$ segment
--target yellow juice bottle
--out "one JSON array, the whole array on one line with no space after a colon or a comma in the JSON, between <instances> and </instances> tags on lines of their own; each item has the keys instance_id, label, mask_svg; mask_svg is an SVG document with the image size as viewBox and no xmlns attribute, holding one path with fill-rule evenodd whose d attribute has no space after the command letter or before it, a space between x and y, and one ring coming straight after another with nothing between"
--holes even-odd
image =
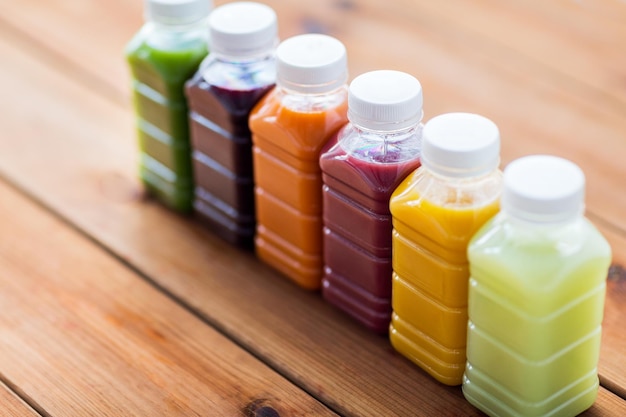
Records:
<instances>
[{"instance_id":1,"label":"yellow juice bottle","mask_svg":"<svg viewBox=\"0 0 626 417\"><path fill-rule=\"evenodd\" d=\"M469 312L467 362L463 383L463 392L468 401L491 416L574 416L589 408L595 400L598 388L597 366L599 355L606 279L612 251L605 239L584 216L584 173L574 164L561 158L540 155L522 158L512 162L505 170L501 212L485 225L472 240L468 249L470 265Z\"/></svg>"},{"instance_id":2,"label":"yellow juice bottle","mask_svg":"<svg viewBox=\"0 0 626 417\"><path fill-rule=\"evenodd\" d=\"M451 113L435 117L425 124L423 133L422 166L402 182L391 197L390 205L393 225L392 248L393 279L392 286L392 320L390 328L390 340L395 349L421 367L439 381L448 385L461 385L465 363L467 316L468 262L466 253L468 242L477 230L498 211L501 185L501 173L499 169L499 131L494 123L479 115L464 113Z\"/></svg>"}]
</instances>

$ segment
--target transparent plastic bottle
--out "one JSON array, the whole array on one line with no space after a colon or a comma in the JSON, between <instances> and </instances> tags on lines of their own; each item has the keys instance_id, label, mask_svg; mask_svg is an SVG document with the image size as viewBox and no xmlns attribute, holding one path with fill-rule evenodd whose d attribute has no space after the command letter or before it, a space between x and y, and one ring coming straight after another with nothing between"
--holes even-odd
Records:
<instances>
[{"instance_id":1,"label":"transparent plastic bottle","mask_svg":"<svg viewBox=\"0 0 626 417\"><path fill-rule=\"evenodd\" d=\"M186 83L186 94L189 101L191 137L193 153L192 158L195 183L194 209L198 218L216 233L228 241L242 247L252 247L255 228L255 219L251 132L248 125L249 113L257 102L274 86L276 75L274 52L278 42L276 14L269 6L253 2L234 2L216 8L209 19L211 51L194 77Z\"/></svg>"},{"instance_id":2,"label":"transparent plastic bottle","mask_svg":"<svg viewBox=\"0 0 626 417\"><path fill-rule=\"evenodd\" d=\"M145 0L145 24L126 47L126 56L133 77L132 88L140 150L140 176L149 193L168 206L180 212L190 212L192 207L193 184L186 100L184 94L184 84L194 73L207 54L207 17L211 9L211 2L207 0Z\"/></svg>"},{"instance_id":3,"label":"transparent plastic bottle","mask_svg":"<svg viewBox=\"0 0 626 417\"><path fill-rule=\"evenodd\" d=\"M461 385L464 371L467 321L468 261L466 253L470 239L478 229L498 211L502 175L499 169L500 136L497 126L490 120L480 115L465 113L448 113L433 118L425 124L423 134L421 167L403 181L391 197L390 207L393 218L393 242L392 322L390 328L390 339L394 348L417 364L439 381L448 385Z\"/></svg>"},{"instance_id":4,"label":"transparent plastic bottle","mask_svg":"<svg viewBox=\"0 0 626 417\"><path fill-rule=\"evenodd\" d=\"M474 405L490 415L507 416L574 416L589 408L595 400L598 389L597 367L599 355L606 280L612 252L605 239L584 216L584 174L575 163L553 156L537 155L517 159L506 166L500 213L490 221L473 237L468 249L471 275L469 293L469 314L467 362L463 383L464 396Z\"/></svg>"},{"instance_id":5,"label":"transparent plastic bottle","mask_svg":"<svg viewBox=\"0 0 626 417\"><path fill-rule=\"evenodd\" d=\"M347 60L345 46L335 38L319 34L307 34L293 37L281 42L276 51L277 65L277 86L261 100L251 113L249 121L253 137L253 152L257 225L255 248L260 259L280 271L303 288L315 290L320 288L322 272L322 185L319 157L322 147L347 121Z\"/></svg>"},{"instance_id":6,"label":"transparent plastic bottle","mask_svg":"<svg viewBox=\"0 0 626 417\"><path fill-rule=\"evenodd\" d=\"M421 147L422 89L419 81L409 74L397 71L382 70L369 72L356 77L349 86L348 101L348 124L327 144L320 158L323 179L324 271L322 286L324 298L356 319L371 330L380 333L387 333L391 316L391 285L392 269L391 260L392 246L391 242L392 228L389 200L392 193L402 180L418 167Z\"/></svg>"}]
</instances>

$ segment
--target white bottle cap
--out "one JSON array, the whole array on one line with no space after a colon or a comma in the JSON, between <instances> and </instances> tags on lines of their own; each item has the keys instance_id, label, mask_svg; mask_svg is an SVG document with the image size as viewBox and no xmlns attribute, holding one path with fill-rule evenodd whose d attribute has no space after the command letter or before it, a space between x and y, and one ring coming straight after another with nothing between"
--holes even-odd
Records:
<instances>
[{"instance_id":1,"label":"white bottle cap","mask_svg":"<svg viewBox=\"0 0 626 417\"><path fill-rule=\"evenodd\" d=\"M145 0L145 20L152 21L164 24L187 24L195 22L208 16L212 7L212 1L208 0Z\"/></svg>"},{"instance_id":2,"label":"white bottle cap","mask_svg":"<svg viewBox=\"0 0 626 417\"><path fill-rule=\"evenodd\" d=\"M329 92L341 86L347 82L347 58L345 46L338 40L330 36L319 34L306 34L292 37L281 42L276 51L277 65L277 84L281 87L301 93L316 94Z\"/></svg>"},{"instance_id":3,"label":"white bottle cap","mask_svg":"<svg viewBox=\"0 0 626 417\"><path fill-rule=\"evenodd\" d=\"M380 131L392 131L406 128L419 123L422 117L423 112L422 108L423 104L422 87L416 78L404 72L388 70L367 72L358 76L350 83L348 99L348 118L352 124L368 129Z\"/></svg>"},{"instance_id":4,"label":"white bottle cap","mask_svg":"<svg viewBox=\"0 0 626 417\"><path fill-rule=\"evenodd\" d=\"M530 221L547 223L560 222L570 220L582 214L584 210L584 199L585 177L583 171L575 164L563 158L545 155L534 155L520 158L509 163L505 169L503 178L504 186L501 204L502 210L514 217Z\"/></svg>"},{"instance_id":5,"label":"white bottle cap","mask_svg":"<svg viewBox=\"0 0 626 417\"><path fill-rule=\"evenodd\" d=\"M209 21L211 45L210 50L216 53L234 57L251 57L272 51L277 43L277 19L276 14L272 8L263 4L254 2L236 2L226 4L215 9L211 14Z\"/></svg>"},{"instance_id":6,"label":"white bottle cap","mask_svg":"<svg viewBox=\"0 0 626 417\"><path fill-rule=\"evenodd\" d=\"M480 115L468 113L446 113L433 118L424 124L421 161L423 166L435 173L451 177L471 177L486 174L496 169L500 161L500 136L498 127L490 120Z\"/></svg>"}]
</instances>

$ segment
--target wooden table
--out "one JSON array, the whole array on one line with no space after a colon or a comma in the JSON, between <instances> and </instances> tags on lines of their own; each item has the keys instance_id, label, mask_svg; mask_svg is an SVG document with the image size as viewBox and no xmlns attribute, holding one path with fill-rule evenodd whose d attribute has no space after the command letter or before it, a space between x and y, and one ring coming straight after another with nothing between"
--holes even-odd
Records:
<instances>
[{"instance_id":1,"label":"wooden table","mask_svg":"<svg viewBox=\"0 0 626 417\"><path fill-rule=\"evenodd\" d=\"M144 196L136 177L137 154L129 92L129 77L122 48L142 23L142 0L6 0L0 1L0 363L0 415L19 416L300 416L349 415L353 416L480 415L462 396L460 388L443 387L392 350L386 338L371 335L312 293L307 293L257 261L253 255L228 246L190 219L173 214ZM347 44L351 77L369 70L387 68L407 71L419 78L424 87L426 119L445 111L473 111L491 118L501 127L503 164L528 153L559 154L578 163L587 174L587 215L610 240L615 258L609 276L600 369L602 387L597 402L585 415L626 416L626 75L626 2L622 0L444 0L359 0L271 1L279 16L281 38L315 30L334 35Z\"/></svg>"}]
</instances>

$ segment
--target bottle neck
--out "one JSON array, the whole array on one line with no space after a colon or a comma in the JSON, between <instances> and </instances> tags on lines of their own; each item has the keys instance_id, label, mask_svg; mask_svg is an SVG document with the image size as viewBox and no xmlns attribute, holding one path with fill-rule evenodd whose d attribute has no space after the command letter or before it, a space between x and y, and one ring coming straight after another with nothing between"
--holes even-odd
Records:
<instances>
[{"instance_id":1,"label":"bottle neck","mask_svg":"<svg viewBox=\"0 0 626 417\"><path fill-rule=\"evenodd\" d=\"M416 135L420 135L423 128L422 124L419 122L401 129L395 130L386 130L386 131L370 129L360 126L354 123L350 123L355 132L362 138L373 141L377 140L392 143L402 142L411 138Z\"/></svg>"},{"instance_id":2,"label":"bottle neck","mask_svg":"<svg viewBox=\"0 0 626 417\"><path fill-rule=\"evenodd\" d=\"M422 165L411 178L411 183L408 187L419 197L419 201L426 201L435 206L445 207L451 209L472 209L490 206L489 210L495 214L499 206L502 184L502 172L498 169L482 175L461 178L443 176L433 172Z\"/></svg>"},{"instance_id":3,"label":"bottle neck","mask_svg":"<svg viewBox=\"0 0 626 417\"><path fill-rule=\"evenodd\" d=\"M347 85L343 85L335 89L325 92L317 93L313 94L309 93L304 93L277 85L276 90L281 102L282 106L294 111L301 112L319 112L338 107L347 102Z\"/></svg>"},{"instance_id":4,"label":"bottle neck","mask_svg":"<svg viewBox=\"0 0 626 417\"><path fill-rule=\"evenodd\" d=\"M393 163L418 159L421 151L422 131L423 126L420 122L402 129L391 131L378 131L364 128L360 126L350 123L345 127L340 136L340 144L347 154L361 160L374 163Z\"/></svg>"},{"instance_id":5,"label":"bottle neck","mask_svg":"<svg viewBox=\"0 0 626 417\"><path fill-rule=\"evenodd\" d=\"M211 52L208 56L202 63L199 71L206 82L212 85L227 88L233 90L247 90L266 87L275 84L275 61L273 52L262 57L250 58L234 58Z\"/></svg>"},{"instance_id":6,"label":"bottle neck","mask_svg":"<svg viewBox=\"0 0 626 417\"><path fill-rule=\"evenodd\" d=\"M244 56L230 55L227 53L220 53L212 50L210 56L210 60L223 64L238 66L243 68L255 65L260 62L266 62L274 59L274 50L272 49L249 55Z\"/></svg>"},{"instance_id":7,"label":"bottle neck","mask_svg":"<svg viewBox=\"0 0 626 417\"><path fill-rule=\"evenodd\" d=\"M522 229L527 229L532 230L543 229L547 230L554 229L558 229L577 222L584 218L584 208L581 207L581 211L574 213L570 213L559 215L542 216L512 210L504 205L501 209L502 213L508 218L511 224Z\"/></svg>"},{"instance_id":8,"label":"bottle neck","mask_svg":"<svg viewBox=\"0 0 626 417\"><path fill-rule=\"evenodd\" d=\"M429 169L429 167L422 163L421 169L428 173L429 176L440 182L444 182L452 184L457 184L461 185L464 184L480 182L491 177L496 173L500 176L502 175L501 171L497 167L490 171L479 173L481 174L463 175L446 175L436 171Z\"/></svg>"},{"instance_id":9,"label":"bottle neck","mask_svg":"<svg viewBox=\"0 0 626 417\"><path fill-rule=\"evenodd\" d=\"M144 30L146 34L146 42L152 47L156 49L169 50L173 50L188 47L192 47L202 43L206 45L208 38L208 18L204 18L194 22L183 24L172 24L153 21L147 22L144 26Z\"/></svg>"},{"instance_id":10,"label":"bottle neck","mask_svg":"<svg viewBox=\"0 0 626 417\"><path fill-rule=\"evenodd\" d=\"M513 241L520 247L528 245L534 245L539 242L548 243L552 242L553 247L557 248L562 251L566 251L569 245L576 247L581 243L579 238L585 234L582 232L588 223L583 215L572 217L562 221L540 222L523 219L501 210L498 216L497 221L501 223L509 238Z\"/></svg>"}]
</instances>

